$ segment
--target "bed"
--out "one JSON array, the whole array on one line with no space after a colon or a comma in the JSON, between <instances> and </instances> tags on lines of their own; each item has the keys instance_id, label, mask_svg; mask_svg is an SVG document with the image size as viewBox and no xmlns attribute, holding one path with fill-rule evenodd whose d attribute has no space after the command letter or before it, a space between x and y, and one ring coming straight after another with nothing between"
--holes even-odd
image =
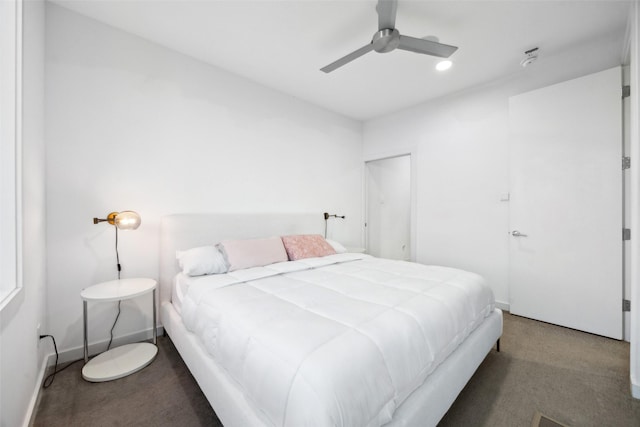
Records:
<instances>
[{"instance_id":1,"label":"bed","mask_svg":"<svg viewBox=\"0 0 640 427\"><path fill-rule=\"evenodd\" d=\"M492 294L477 275L459 270L379 259L363 254L344 253L239 270L225 274L189 278L181 275L175 252L228 240L323 233L324 221L322 214L180 214L163 217L161 225L160 273L160 311L161 323L223 424L227 426L311 425L376 426L435 426L441 419L480 364L499 339L502 332L502 312L495 307ZM435 283L428 292L421 289L425 281ZM416 337L405 336L405 329L416 329ZM439 317L421 319L424 312ZM461 297L461 303L450 302ZM450 336L442 334L450 328Z\"/></svg>"}]
</instances>

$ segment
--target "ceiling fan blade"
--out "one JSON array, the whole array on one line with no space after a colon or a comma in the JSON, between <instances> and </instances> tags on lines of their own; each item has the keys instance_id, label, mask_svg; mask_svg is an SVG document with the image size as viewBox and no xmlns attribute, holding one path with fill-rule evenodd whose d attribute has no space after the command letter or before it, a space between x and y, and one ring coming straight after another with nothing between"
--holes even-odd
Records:
<instances>
[{"instance_id":1,"label":"ceiling fan blade","mask_svg":"<svg viewBox=\"0 0 640 427\"><path fill-rule=\"evenodd\" d=\"M374 47L372 43L368 44L368 45L364 46L349 54L326 66L320 69L324 72L328 73L344 65L373 50Z\"/></svg>"},{"instance_id":2,"label":"ceiling fan blade","mask_svg":"<svg viewBox=\"0 0 640 427\"><path fill-rule=\"evenodd\" d=\"M459 47L444 44L428 40L400 35L400 41L398 47L398 49L425 54L438 57L447 58L453 54Z\"/></svg>"},{"instance_id":3,"label":"ceiling fan blade","mask_svg":"<svg viewBox=\"0 0 640 427\"><path fill-rule=\"evenodd\" d=\"M378 15L378 26L379 30L388 29L394 29L397 11L397 0L379 0L376 8Z\"/></svg>"}]
</instances>

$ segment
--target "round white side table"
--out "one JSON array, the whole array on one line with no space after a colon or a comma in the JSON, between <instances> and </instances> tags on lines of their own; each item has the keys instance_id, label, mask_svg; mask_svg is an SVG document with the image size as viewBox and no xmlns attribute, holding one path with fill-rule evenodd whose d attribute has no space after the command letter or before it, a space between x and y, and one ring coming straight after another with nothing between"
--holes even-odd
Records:
<instances>
[{"instance_id":1,"label":"round white side table","mask_svg":"<svg viewBox=\"0 0 640 427\"><path fill-rule=\"evenodd\" d=\"M123 279L100 283L89 287L82 290L80 295L83 301L84 349L84 358L85 364L82 370L83 379L92 382L104 382L124 377L142 369L151 363L157 354L156 295L157 282L153 279L143 278ZM97 302L105 302L131 299L151 292L153 296L152 300L153 310L153 344L144 342L123 345L104 352L89 360L88 349L88 318L87 305L88 301Z\"/></svg>"}]
</instances>

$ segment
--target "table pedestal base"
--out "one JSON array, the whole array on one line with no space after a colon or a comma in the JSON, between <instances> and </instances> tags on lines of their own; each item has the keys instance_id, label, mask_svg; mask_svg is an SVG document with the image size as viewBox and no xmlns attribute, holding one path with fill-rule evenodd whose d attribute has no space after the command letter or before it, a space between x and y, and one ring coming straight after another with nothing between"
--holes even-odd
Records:
<instances>
[{"instance_id":1,"label":"table pedestal base","mask_svg":"<svg viewBox=\"0 0 640 427\"><path fill-rule=\"evenodd\" d=\"M82 370L82 374L84 379L91 382L101 382L108 381L124 377L142 369L151 363L154 359L158 351L157 347L154 344L144 342L138 343L128 344L114 348L98 355L85 364Z\"/></svg>"}]
</instances>

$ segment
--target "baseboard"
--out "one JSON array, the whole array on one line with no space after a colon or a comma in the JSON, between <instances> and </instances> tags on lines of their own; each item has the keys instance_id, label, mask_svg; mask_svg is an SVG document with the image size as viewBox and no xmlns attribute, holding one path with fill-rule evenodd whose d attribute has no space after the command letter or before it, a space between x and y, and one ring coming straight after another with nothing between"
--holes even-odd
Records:
<instances>
[{"instance_id":1,"label":"baseboard","mask_svg":"<svg viewBox=\"0 0 640 427\"><path fill-rule=\"evenodd\" d=\"M34 421L34 416L40 400L40 393L47 369L55 360L55 353L52 353L43 357L39 368L34 390L27 409L27 412L23 421L23 427L27 427L32 425Z\"/></svg>"},{"instance_id":2,"label":"baseboard","mask_svg":"<svg viewBox=\"0 0 640 427\"><path fill-rule=\"evenodd\" d=\"M505 302L497 301L495 301L495 306L500 309L507 312L510 312L510 304Z\"/></svg>"},{"instance_id":3,"label":"baseboard","mask_svg":"<svg viewBox=\"0 0 640 427\"><path fill-rule=\"evenodd\" d=\"M632 382L631 387L632 397L636 399L640 399L640 384L633 384Z\"/></svg>"},{"instance_id":4,"label":"baseboard","mask_svg":"<svg viewBox=\"0 0 640 427\"><path fill-rule=\"evenodd\" d=\"M126 344L150 340L152 337L152 328L117 337L114 337L111 347L116 347ZM79 346L59 352L59 359L58 363L64 363L82 359L84 356L84 345ZM105 351L107 348L109 340L107 339L97 342L89 343L88 348L90 358ZM164 330L162 326L157 326L156 330L158 336L162 335Z\"/></svg>"}]
</instances>

